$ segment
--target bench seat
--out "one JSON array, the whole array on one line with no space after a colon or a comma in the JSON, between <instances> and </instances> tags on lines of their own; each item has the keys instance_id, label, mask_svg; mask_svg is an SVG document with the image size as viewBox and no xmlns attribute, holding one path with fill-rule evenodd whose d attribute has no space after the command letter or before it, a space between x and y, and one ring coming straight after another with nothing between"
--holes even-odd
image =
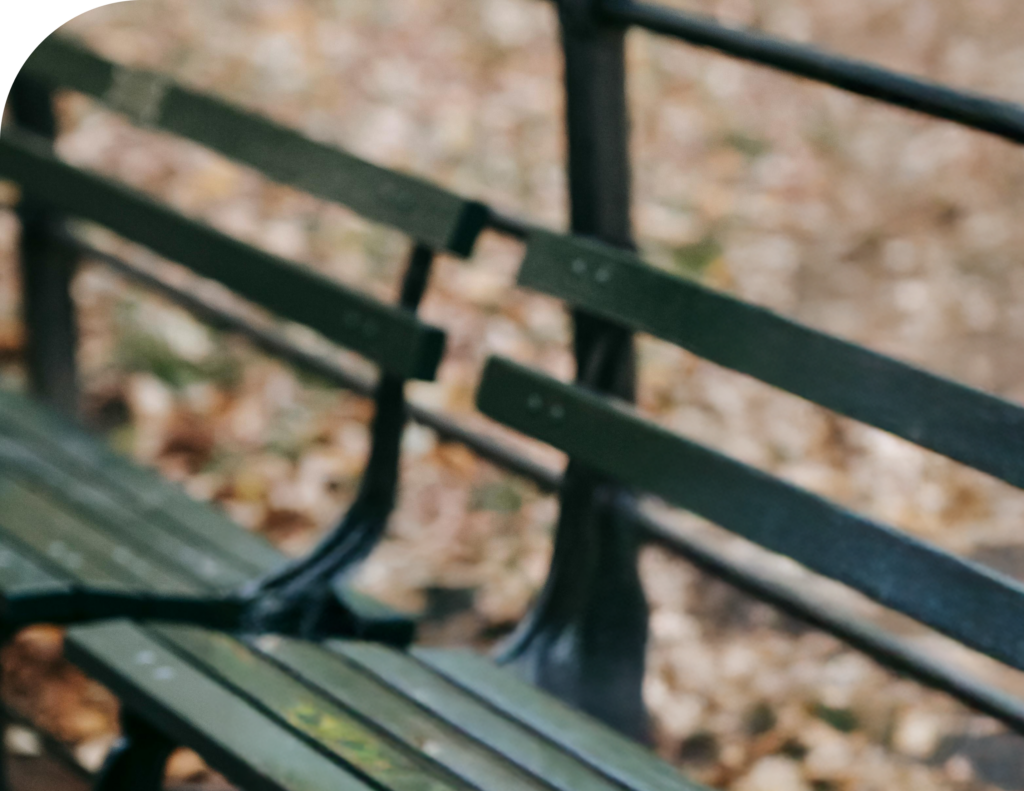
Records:
<instances>
[{"instance_id":1,"label":"bench seat","mask_svg":"<svg viewBox=\"0 0 1024 791\"><path fill-rule=\"evenodd\" d=\"M65 644L68 656L93 677L110 687L133 717L143 718L154 730L196 750L229 780L248 790L303 791L310 789L440 789L599 791L694 791L698 788L642 747L541 692L472 652L417 648L409 653L375 643L336 640L321 644L270 635L244 640L207 629L117 620L71 627Z\"/></svg>"},{"instance_id":2,"label":"bench seat","mask_svg":"<svg viewBox=\"0 0 1024 791\"><path fill-rule=\"evenodd\" d=\"M189 745L240 788L280 791L306 789L575 789L659 791L696 788L648 751L471 652L419 648L407 653L377 642L332 640L320 644L272 635L242 639L222 631L142 621L155 611L163 618L174 618L167 608L178 607L187 615L190 604L226 595L285 560L265 539L240 529L211 507L193 500L173 484L123 458L67 420L15 393L1 392L0 403L0 599L8 629L34 622L96 621L68 629L66 656L122 700L125 722L142 721L168 745ZM390 625L392 638L405 619L372 600L350 593L353 601L381 631L367 636L377 640ZM128 599L137 601L135 619L101 620L125 611Z\"/></svg>"},{"instance_id":3,"label":"bench seat","mask_svg":"<svg viewBox=\"0 0 1024 791\"><path fill-rule=\"evenodd\" d=\"M36 622L66 623L119 615L138 617L184 619L204 607L204 622L236 624L240 605L236 592L246 583L259 578L281 565L286 558L260 536L244 531L210 506L191 499L180 488L122 457L67 420L15 393L0 392L0 618L5 632ZM368 630L364 637L402 643L412 638L412 623L407 617L350 590L346 598Z\"/></svg>"}]
</instances>

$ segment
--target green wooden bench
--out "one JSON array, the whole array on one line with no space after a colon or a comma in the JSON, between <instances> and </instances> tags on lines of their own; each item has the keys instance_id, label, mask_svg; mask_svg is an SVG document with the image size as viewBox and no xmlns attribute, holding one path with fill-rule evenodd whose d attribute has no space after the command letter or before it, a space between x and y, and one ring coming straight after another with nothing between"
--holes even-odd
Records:
<instances>
[{"instance_id":1,"label":"green wooden bench","mask_svg":"<svg viewBox=\"0 0 1024 791\"><path fill-rule=\"evenodd\" d=\"M99 788L157 788L165 755L177 744L188 744L244 788L292 789L355 781L386 788L684 788L693 786L642 748L517 679L488 660L460 650L412 650L348 640L328 640L320 644L272 635L233 637L216 631L118 621L70 628L67 648L72 659L116 692L126 706L126 739L109 764ZM588 505L570 494L563 502L551 574L534 610L504 647L503 661L554 688L576 684L576 699L592 705L598 696L626 701L630 676L593 665L622 655L590 641L624 633L614 619L637 586L633 559L635 502L615 488L620 484L696 513L1018 669L1024 669L1019 623L1024 611L1024 586L663 429L587 383L568 384L503 358L490 359L476 399L483 414L566 452L605 491L610 514L600 545L580 529L595 524L579 514ZM588 240L537 231L530 235L518 284L565 300L568 305L671 341L705 357L1011 481L1020 475L1017 448L1024 425L1024 409L814 330L655 268L631 254ZM999 715L1000 701L981 696L972 702ZM595 346L592 371L601 370L608 347ZM935 404L935 398L958 407L955 422ZM605 629L589 628L595 617ZM603 670L606 684L593 684Z\"/></svg>"},{"instance_id":2,"label":"green wooden bench","mask_svg":"<svg viewBox=\"0 0 1024 791\"><path fill-rule=\"evenodd\" d=\"M693 787L672 768L579 709L640 738L646 723L640 693L646 636L646 608L635 566L639 540L657 540L730 582L844 639L882 661L1024 731L1024 704L864 623L849 619L662 526L637 505L648 494L694 512L1019 669L1024 669L1023 586L658 427L629 407L635 370L631 335L641 331L1017 485L1024 485L1024 410L654 269L623 248L631 247L623 47L624 26L634 24L1022 141L1024 111L629 0L559 0L566 75L572 230L607 243L537 231L415 179L384 170L155 75L117 67L68 42L51 38L30 61L12 99L16 122L0 139L0 176L21 183L29 369L37 392L52 408L74 411L73 332L67 282L81 244L64 226L65 216L91 220L223 283L283 318L304 324L379 365L380 381L370 384L288 345L280 336L247 327L187 294L168 292L216 323L242 330L264 347L376 398L373 450L359 499L334 533L305 562L284 566L278 553L171 486L125 462L51 411L5 393L0 401L0 574L5 632L38 620L69 623L67 655L122 699L124 734L98 780L100 789L156 789L172 747L191 745L228 778L248 789L621 788L664 791ZM496 658L517 674L464 651L406 649L414 624L343 587L345 576L380 537L395 494L399 435L406 415L561 494L552 571L536 605ZM84 92L142 124L184 136L285 182L403 231L415 242L399 307L382 305L225 236L111 182L56 160L47 142L55 133L48 92L59 86ZM574 317L577 382L569 385L503 359L489 361L477 397L482 413L570 455L564 476L536 466L445 418L403 404L402 382L432 376L441 353L441 333L414 318L434 249L467 255L483 226L527 240L520 285L563 299Z\"/></svg>"},{"instance_id":3,"label":"green wooden bench","mask_svg":"<svg viewBox=\"0 0 1024 791\"><path fill-rule=\"evenodd\" d=\"M357 562L379 537L394 502L400 436L405 422L404 380L433 378L443 350L444 333L415 319L415 310L426 285L435 247L465 256L485 223L487 210L418 180L376 167L210 98L178 88L150 74L119 68L69 41L51 38L33 54L11 98L18 126L5 130L0 146L0 174L24 187L21 207L30 364L39 393L56 406L74 411L73 344L54 336L71 321L51 321L50 305L64 283L36 283L39 272L68 267L78 244L60 224L64 215L95 222L217 281L285 319L301 323L379 365L372 453L358 499L337 532L346 536L341 547L328 540L317 552L327 557L331 568L280 569L281 557L268 546L144 472L136 470L16 396L4 396L2 514L13 580L2 592L8 631L32 620L71 621L120 614L181 618L225 625L242 618L284 630L351 630L400 642L409 640L411 623L347 591L336 592L323 574ZM74 88L153 126L181 134L292 185L337 202L408 234L414 241L398 306L385 305L310 271L242 243L120 185L58 161L42 133L53 134L53 121L46 108L50 89ZM35 512L45 507L48 518L41 530ZM301 612L307 623L284 624ZM34 310L46 318L33 323Z\"/></svg>"},{"instance_id":4,"label":"green wooden bench","mask_svg":"<svg viewBox=\"0 0 1024 791\"><path fill-rule=\"evenodd\" d=\"M93 623L68 632L67 655L121 697L123 736L98 779L99 788L158 788L167 757L176 745L193 746L215 767L244 788L633 788L647 790L690 787L675 770L627 740L472 654L392 650L411 640L414 621L344 587L344 577L378 540L394 502L399 444L407 410L402 393L406 378L432 378L440 359L444 335L414 318L435 248L466 256L485 223L503 224L483 206L304 139L293 132L151 75L117 67L69 41L51 37L29 61L13 96L16 122L0 136L0 176L22 186L23 253L26 283L32 377L48 408L18 394L0 393L0 586L5 638L29 623ZM188 267L288 320L300 322L379 365L371 453L360 494L336 530L307 559L289 564L269 545L155 475L119 457L58 411L74 411L74 377L71 320L32 323L67 282L42 279L38 271L70 273L73 257L91 249L66 227L66 218L92 221ZM47 93L61 87L84 92L143 124L174 132L408 234L414 242L398 308L384 305L224 235L125 187L62 162L52 152ZM497 458L503 449L427 415L417 417ZM320 645L281 635L320 639Z\"/></svg>"}]
</instances>

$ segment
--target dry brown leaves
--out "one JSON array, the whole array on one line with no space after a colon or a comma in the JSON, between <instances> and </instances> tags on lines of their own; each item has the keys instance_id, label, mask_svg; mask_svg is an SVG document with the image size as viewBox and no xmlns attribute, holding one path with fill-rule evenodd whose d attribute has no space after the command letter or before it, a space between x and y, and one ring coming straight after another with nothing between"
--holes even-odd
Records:
<instances>
[{"instance_id":1,"label":"dry brown leaves","mask_svg":"<svg viewBox=\"0 0 1024 791\"><path fill-rule=\"evenodd\" d=\"M1024 281L1015 265L1024 237L1020 222L1024 163L1011 145L641 34L631 34L629 49L638 238L651 261L836 333L1013 399L1024 397L1018 350L1024 337ZM109 6L77 20L70 28L110 57L164 71L385 164L404 168L557 228L565 221L559 65L552 8L531 0L149 1ZM1000 731L941 697L895 678L819 633L808 632L652 549L642 563L653 614L647 695L663 753L711 784L740 791L982 788L992 766L968 762L953 743L991 744ZM368 404L309 382L96 268L87 268L75 284L82 325L81 359L94 416L116 427L112 441L295 554L305 550L350 502L367 449ZM957 551L1021 574L1021 494L878 432L860 427L650 340L642 339L640 407L667 426ZM416 426L407 433L403 498L388 539L363 570L362 586L397 605L449 614L427 629L430 641L485 644L521 616L546 574L555 504ZM135 130L78 97L61 100L63 156L122 179L255 244L304 262L378 296L393 296L404 241L182 142ZM676 4L1017 101L1024 99L1024 8L1007 0L867 0L696 0ZM481 361L489 352L510 355L566 377L571 371L565 317L555 303L511 288L520 250L488 236L473 263L440 262L423 313L450 333L449 353L438 382L411 388L418 402L468 416ZM24 634L4 658L9 698L90 757L110 741L114 703L59 660L59 634L41 628ZM0 212L0 370L12 384L20 381L13 217ZM1019 679L826 585L821 593L1017 690ZM810 585L796 570L683 520L737 553ZM176 758L179 778L199 771L194 758ZM122 242L96 237L122 253L149 260ZM558 455L527 445L540 459L557 465Z\"/></svg>"}]
</instances>

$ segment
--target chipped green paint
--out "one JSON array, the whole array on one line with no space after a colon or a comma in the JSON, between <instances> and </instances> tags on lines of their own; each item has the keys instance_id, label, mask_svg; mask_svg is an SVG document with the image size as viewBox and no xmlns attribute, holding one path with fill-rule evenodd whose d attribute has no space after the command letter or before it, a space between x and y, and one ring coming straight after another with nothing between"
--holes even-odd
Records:
<instances>
[{"instance_id":1,"label":"chipped green paint","mask_svg":"<svg viewBox=\"0 0 1024 791\"><path fill-rule=\"evenodd\" d=\"M127 621L107 621L69 629L65 645L68 658L117 694L127 707L166 732L169 737L196 750L216 769L238 787L278 791L381 791L381 785L367 782L345 764L242 695L176 649L155 638L155 633Z\"/></svg>"},{"instance_id":2,"label":"chipped green paint","mask_svg":"<svg viewBox=\"0 0 1024 791\"><path fill-rule=\"evenodd\" d=\"M472 715L448 720L429 711L391 683L365 671L348 659L321 645L289 638L259 638L254 641L256 650L269 657L294 676L300 677L326 699L341 705L388 734L412 752L425 755L479 791L552 791L549 774L545 771L537 772L509 761L504 749L493 750L481 743L487 741L479 720ZM582 788L592 791L611 791L592 776L570 785L571 791ZM530 746L530 751L558 761L557 751L536 743ZM405 653L378 645L384 658L405 657ZM351 645L350 641L336 641L343 645ZM479 707L471 706L471 712L476 713Z\"/></svg>"},{"instance_id":3,"label":"chipped green paint","mask_svg":"<svg viewBox=\"0 0 1024 791\"><path fill-rule=\"evenodd\" d=\"M399 752L389 742L352 718L331 713L331 705L311 697L283 710L282 714L285 721L298 731L308 735L372 779L385 783L388 788L406 791L450 791L463 786L447 783L430 775L427 767L413 759L414 753Z\"/></svg>"},{"instance_id":4,"label":"chipped green paint","mask_svg":"<svg viewBox=\"0 0 1024 791\"><path fill-rule=\"evenodd\" d=\"M363 776L393 791L469 791L469 787L417 751L410 749L342 705L320 698L319 692L279 668L230 636L193 627L177 626L151 627L151 632L159 636L234 691L275 718L316 743L320 749L337 757Z\"/></svg>"},{"instance_id":5,"label":"chipped green paint","mask_svg":"<svg viewBox=\"0 0 1024 791\"><path fill-rule=\"evenodd\" d=\"M362 769L372 774L393 771L396 767L380 748L379 743L367 738L367 728L354 725L352 721L334 716L324 710L323 706L313 699L300 702L284 711L284 717L293 727L314 737L322 744L332 747L334 751L350 760L352 751L358 752L358 759L354 762Z\"/></svg>"}]
</instances>

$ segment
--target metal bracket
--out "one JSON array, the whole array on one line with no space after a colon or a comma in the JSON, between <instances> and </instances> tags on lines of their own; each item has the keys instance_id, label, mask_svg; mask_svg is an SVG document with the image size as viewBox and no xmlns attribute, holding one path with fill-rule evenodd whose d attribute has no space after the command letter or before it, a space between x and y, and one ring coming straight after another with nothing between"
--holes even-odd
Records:
<instances>
[{"instance_id":1,"label":"metal bracket","mask_svg":"<svg viewBox=\"0 0 1024 791\"><path fill-rule=\"evenodd\" d=\"M243 629L255 633L272 632L290 634L308 638L322 638L331 636L382 637L390 642L407 643L412 639L413 620L367 613L346 590L345 581L354 569L372 550L382 537L395 502L399 475L400 447L407 415L404 393L405 379L389 374L382 374L375 391L376 411L372 427L371 455L355 502L336 527L309 555L250 586L243 593L248 602L243 620ZM423 245L415 245L404 276L399 303L406 310L415 311L425 291L434 255L431 249Z\"/></svg>"}]
</instances>

